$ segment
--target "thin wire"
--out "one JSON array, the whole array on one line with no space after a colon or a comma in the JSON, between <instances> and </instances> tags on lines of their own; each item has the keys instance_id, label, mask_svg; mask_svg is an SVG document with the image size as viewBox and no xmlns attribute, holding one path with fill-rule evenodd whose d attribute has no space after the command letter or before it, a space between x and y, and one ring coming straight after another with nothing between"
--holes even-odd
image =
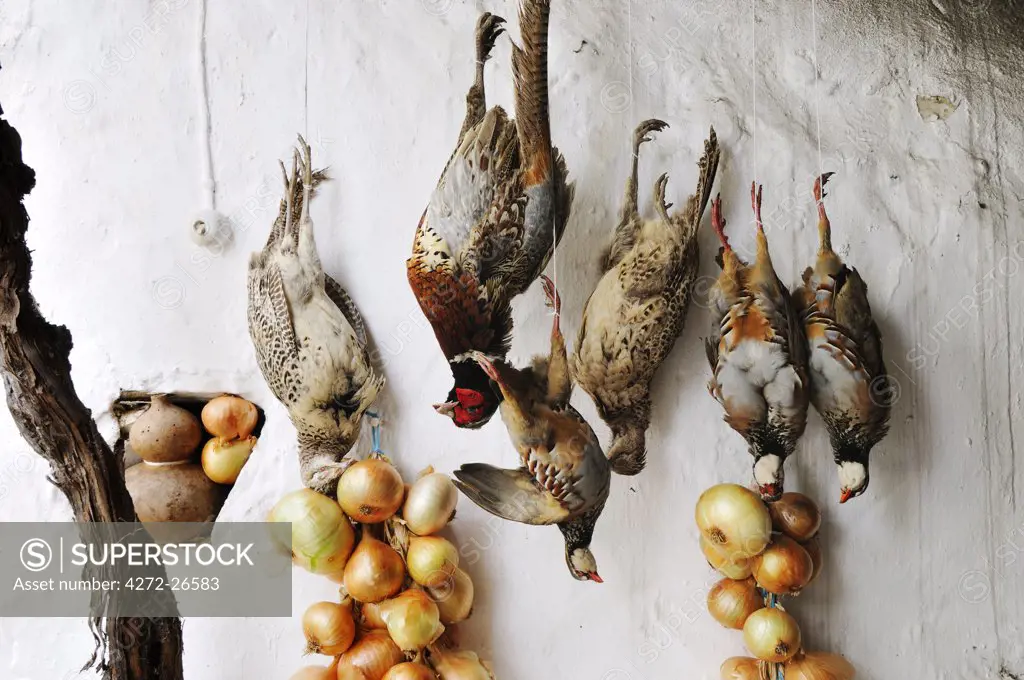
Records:
<instances>
[{"instance_id":1,"label":"thin wire","mask_svg":"<svg viewBox=\"0 0 1024 680\"><path fill-rule=\"evenodd\" d=\"M206 209L212 210L216 209L216 186L213 175L212 144L211 140L212 132L212 122L210 109L207 61L207 38L206 31L207 9L207 0L201 0L199 10L199 58L201 127L201 148L202 160L201 177L204 205Z\"/></svg>"},{"instance_id":2,"label":"thin wire","mask_svg":"<svg viewBox=\"0 0 1024 680\"><path fill-rule=\"evenodd\" d=\"M754 181L757 182L758 155L757 136L756 132L757 126L757 88L756 65L757 48L756 29L756 19L755 15L756 5L756 0L751 0L751 62L752 84L753 113L752 134L754 164Z\"/></svg>"},{"instance_id":3,"label":"thin wire","mask_svg":"<svg viewBox=\"0 0 1024 680\"><path fill-rule=\"evenodd\" d=\"M818 83L819 75L817 41L817 37L816 0L811 0L812 16L812 47L815 71L813 84L815 104L815 112L817 132L818 173L819 179L823 173L822 161L821 138L820 104Z\"/></svg>"}]
</instances>

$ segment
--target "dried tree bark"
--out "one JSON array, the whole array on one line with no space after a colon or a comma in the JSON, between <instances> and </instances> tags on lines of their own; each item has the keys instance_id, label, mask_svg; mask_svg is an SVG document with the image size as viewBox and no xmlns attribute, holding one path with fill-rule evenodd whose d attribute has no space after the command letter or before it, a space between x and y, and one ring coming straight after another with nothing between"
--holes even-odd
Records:
<instances>
[{"instance_id":1,"label":"dried tree bark","mask_svg":"<svg viewBox=\"0 0 1024 680\"><path fill-rule=\"evenodd\" d=\"M23 437L51 465L53 482L67 497L79 522L136 522L135 508L124 484L123 462L102 439L88 409L81 403L72 384L69 356L73 341L66 327L52 325L43 318L29 290L31 258L25 239L29 219L22 201L35 185L35 172L22 162L20 135L5 121L0 107L0 372L5 386L8 406ZM101 669L108 680L182 680L182 631L180 618L94 618L89 622L98 647L89 664Z\"/></svg>"}]
</instances>

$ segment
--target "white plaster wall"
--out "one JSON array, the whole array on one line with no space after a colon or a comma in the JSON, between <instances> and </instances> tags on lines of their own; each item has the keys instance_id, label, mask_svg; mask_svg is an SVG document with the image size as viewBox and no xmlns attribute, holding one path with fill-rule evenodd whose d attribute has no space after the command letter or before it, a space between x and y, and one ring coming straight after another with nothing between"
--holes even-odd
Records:
<instances>
[{"instance_id":1,"label":"white plaster wall","mask_svg":"<svg viewBox=\"0 0 1024 680\"><path fill-rule=\"evenodd\" d=\"M269 417L262 439L221 516L227 520L260 519L280 494L299 485L292 427L258 375L244 322L246 259L264 240L280 190L276 162L303 131L335 178L312 207L322 260L360 303L387 368L385 446L408 475L429 463L447 471L468 460L515 462L499 421L476 433L458 432L429 408L449 387L447 368L405 282L404 263L420 212L455 139L472 70L472 29L479 10L515 18L513 0L356 0L292 2L208 0L208 41L213 163L218 208L234 217L235 243L214 257L189 243L185 225L202 203L198 0L126 1L4 0L0 7L0 99L39 181L28 200L35 264L33 290L47 317L70 327L76 342L72 357L77 390L110 433L107 405L121 388L237 391L261 403ZM1007 0L914 0L898 3L841 0L817 3L823 169L838 171L829 204L839 250L865 275L901 395L890 436L876 449L869 495L841 508L825 435L815 415L790 467L789 484L824 501L826 567L821 580L793 605L810 647L846 653L866 680L1017 677L1024 673L1024 512L1017 506L1024 475L1013 434L1021 425L1022 138L1019 30ZM681 202L695 180L695 160L708 125L714 123L726 151L719 182L735 243L752 244L746 188L755 172L765 184L765 210L774 258L782 279L793 283L816 248L809 179L818 168L811 11L808 2L757 1L757 117L751 84L751 5L745 1L557 0L551 36L553 127L578 188L571 224L557 258L567 332L574 335L583 304L597 277L596 258L618 210L632 127L644 117L661 116L674 126L644 148L641 183L646 204L656 175L671 171L670 194ZM594 542L605 585L578 584L567 576L558 531L498 523L464 501L454 529L478 589L478 607L462 638L494 662L499 677L634 680L716 677L719 662L742 651L740 635L721 629L702 609L713 576L700 557L691 512L699 492L716 481L745 481L750 458L703 388L708 373L699 340L709 329L709 313L698 305L657 384L649 470L637 479L618 478ZM186 620L187 678L285 678L302 663L298 616L290 620ZM0 677L21 680L73 679L93 647L84 620L0 620ZM4 410L0 415L0 520L64 520L70 511ZM540 292L534 288L517 305L516 359L544 349L548 330ZM487 72L491 102L510 105L509 45L503 39ZM945 95L961 103L947 121L925 121L915 109L916 95ZM327 581L296 573L295 611L334 592ZM713 234L704 230L704 271L712 276ZM585 394L574 401L593 417Z\"/></svg>"}]
</instances>

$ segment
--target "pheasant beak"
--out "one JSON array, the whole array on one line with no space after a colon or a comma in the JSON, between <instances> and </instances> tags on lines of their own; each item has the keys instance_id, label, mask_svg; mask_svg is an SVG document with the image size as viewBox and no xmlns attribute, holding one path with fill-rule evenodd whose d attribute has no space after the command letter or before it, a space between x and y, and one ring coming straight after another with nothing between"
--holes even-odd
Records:
<instances>
[{"instance_id":1,"label":"pheasant beak","mask_svg":"<svg viewBox=\"0 0 1024 680\"><path fill-rule=\"evenodd\" d=\"M436 412L449 418L454 417L455 409L459 402L444 402L446 403L433 404Z\"/></svg>"},{"instance_id":2,"label":"pheasant beak","mask_svg":"<svg viewBox=\"0 0 1024 680\"><path fill-rule=\"evenodd\" d=\"M845 489L845 488L841 490L840 504L843 504L850 500L850 499L854 497L854 492L850 489Z\"/></svg>"},{"instance_id":3,"label":"pheasant beak","mask_svg":"<svg viewBox=\"0 0 1024 680\"><path fill-rule=\"evenodd\" d=\"M779 484L772 483L759 486L759 491L763 499L770 502L778 500L781 496L781 489Z\"/></svg>"},{"instance_id":4,"label":"pheasant beak","mask_svg":"<svg viewBox=\"0 0 1024 680\"><path fill-rule=\"evenodd\" d=\"M598 583L602 583L604 582L597 572L587 572L586 575L589 580Z\"/></svg>"}]
</instances>

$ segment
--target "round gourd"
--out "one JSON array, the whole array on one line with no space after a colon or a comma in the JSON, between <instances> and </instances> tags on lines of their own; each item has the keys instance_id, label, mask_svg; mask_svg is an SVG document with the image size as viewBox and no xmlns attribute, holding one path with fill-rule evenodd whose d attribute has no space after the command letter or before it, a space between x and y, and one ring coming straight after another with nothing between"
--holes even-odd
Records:
<instances>
[{"instance_id":1,"label":"round gourd","mask_svg":"<svg viewBox=\"0 0 1024 680\"><path fill-rule=\"evenodd\" d=\"M129 435L129 445L144 461L160 463L188 461L196 451L202 439L202 429L197 418L190 412L173 404L163 394L152 397L150 407L132 424Z\"/></svg>"},{"instance_id":2,"label":"round gourd","mask_svg":"<svg viewBox=\"0 0 1024 680\"><path fill-rule=\"evenodd\" d=\"M214 520L226 497L225 489L211 481L205 474L200 464L163 465L157 466L142 462L125 471L126 486L133 500L139 520L143 522L205 522Z\"/></svg>"}]
</instances>

